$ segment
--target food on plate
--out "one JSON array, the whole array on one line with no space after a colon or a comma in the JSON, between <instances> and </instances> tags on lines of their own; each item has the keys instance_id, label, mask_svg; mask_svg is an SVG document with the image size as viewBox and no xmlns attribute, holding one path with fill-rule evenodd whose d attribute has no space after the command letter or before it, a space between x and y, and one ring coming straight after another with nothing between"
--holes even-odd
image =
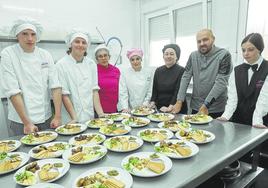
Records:
<instances>
[{"instance_id":1,"label":"food on plate","mask_svg":"<svg viewBox=\"0 0 268 188\"><path fill-rule=\"evenodd\" d=\"M141 146L140 145L137 141L137 138L129 136L121 136L119 137L113 137L109 139L105 142L105 146L107 146L107 148L112 150L127 151L134 150Z\"/></svg>"},{"instance_id":2,"label":"food on plate","mask_svg":"<svg viewBox=\"0 0 268 188\"><path fill-rule=\"evenodd\" d=\"M192 122L200 123L204 122L208 122L211 117L207 115L203 114L194 114L192 115L186 115L184 116L184 120Z\"/></svg>"},{"instance_id":3,"label":"food on plate","mask_svg":"<svg viewBox=\"0 0 268 188\"><path fill-rule=\"evenodd\" d=\"M74 145L82 145L92 143L101 143L105 138L104 139L101 135L97 134L84 134L74 137Z\"/></svg>"},{"instance_id":4,"label":"food on plate","mask_svg":"<svg viewBox=\"0 0 268 188\"><path fill-rule=\"evenodd\" d=\"M187 122L183 121L179 122L180 121L175 121L169 120L171 121L165 121L163 122L163 126L161 127L166 128L167 128L171 130L171 131L175 131L188 129L190 128L190 124Z\"/></svg>"},{"instance_id":5,"label":"food on plate","mask_svg":"<svg viewBox=\"0 0 268 188\"><path fill-rule=\"evenodd\" d=\"M31 133L23 137L22 136L21 142L25 144L35 144L47 142L54 140L57 136L57 133L51 132L38 132L34 133Z\"/></svg>"},{"instance_id":6,"label":"food on plate","mask_svg":"<svg viewBox=\"0 0 268 188\"><path fill-rule=\"evenodd\" d=\"M15 177L17 182L21 182L20 183L27 186L28 185L32 185L36 183L37 181L35 176L34 173L33 173L29 171L25 171L23 172L22 172L16 175L16 177Z\"/></svg>"},{"instance_id":7,"label":"food on plate","mask_svg":"<svg viewBox=\"0 0 268 188\"><path fill-rule=\"evenodd\" d=\"M40 171L38 171L38 175L40 179L44 181L48 181L54 179L60 175L60 174L56 166L50 163L45 164L44 166L42 166Z\"/></svg>"},{"instance_id":8,"label":"food on plate","mask_svg":"<svg viewBox=\"0 0 268 188\"><path fill-rule=\"evenodd\" d=\"M7 141L0 141L0 153L4 152L8 152L14 150L16 148L15 143L15 141L11 140Z\"/></svg>"},{"instance_id":9,"label":"food on plate","mask_svg":"<svg viewBox=\"0 0 268 188\"><path fill-rule=\"evenodd\" d=\"M153 172L157 174L161 174L165 169L165 165L163 161L160 159L157 158L160 157L156 154L153 155L147 158L145 158L133 156L129 158L127 163L122 166L128 171L133 171L134 169L138 170L142 170L146 168Z\"/></svg>"},{"instance_id":10,"label":"food on plate","mask_svg":"<svg viewBox=\"0 0 268 188\"><path fill-rule=\"evenodd\" d=\"M109 124L111 125L104 126L100 128L100 132L104 134L111 135L116 135L125 134L129 132L126 128L126 126L121 124Z\"/></svg>"},{"instance_id":11,"label":"food on plate","mask_svg":"<svg viewBox=\"0 0 268 188\"><path fill-rule=\"evenodd\" d=\"M41 145L33 149L32 152L34 157L37 158L41 159L42 158L48 158L55 157L57 156L56 152L65 150L67 148L67 144L61 143L56 143L54 144L49 146Z\"/></svg>"},{"instance_id":12,"label":"food on plate","mask_svg":"<svg viewBox=\"0 0 268 188\"><path fill-rule=\"evenodd\" d=\"M168 121L174 118L174 115L166 113L154 113L156 114L151 114L147 117L150 119L154 121Z\"/></svg>"},{"instance_id":13,"label":"food on plate","mask_svg":"<svg viewBox=\"0 0 268 188\"><path fill-rule=\"evenodd\" d=\"M6 172L11 170L14 169L15 169L21 164L22 160L22 159L19 154L11 154L11 155L7 153L6 154L5 152L0 154L0 173L2 172Z\"/></svg>"},{"instance_id":14,"label":"food on plate","mask_svg":"<svg viewBox=\"0 0 268 188\"><path fill-rule=\"evenodd\" d=\"M147 122L145 118L143 118L131 116L131 118L130 116L127 120L126 118L122 123L125 125L134 126L144 126L149 124L150 122L151 121L147 119Z\"/></svg>"},{"instance_id":15,"label":"food on plate","mask_svg":"<svg viewBox=\"0 0 268 188\"><path fill-rule=\"evenodd\" d=\"M105 116L109 119L112 119L114 121L120 121L129 117L130 117L130 115L125 113L110 113L112 114L108 114Z\"/></svg>"},{"instance_id":16,"label":"food on plate","mask_svg":"<svg viewBox=\"0 0 268 188\"><path fill-rule=\"evenodd\" d=\"M167 131L163 130L151 129L153 130L148 129L146 130L145 130L141 132L140 131L140 136L146 140L153 140L151 141L158 140L163 140L167 139L168 135L167 137Z\"/></svg>"},{"instance_id":17,"label":"food on plate","mask_svg":"<svg viewBox=\"0 0 268 188\"><path fill-rule=\"evenodd\" d=\"M168 141L161 141L159 146L156 146L155 149L157 152L170 153L174 153L178 155L178 154L184 157L190 156L192 153L192 151L190 147L188 146L183 142L177 141L177 143L173 143L167 140Z\"/></svg>"},{"instance_id":18,"label":"food on plate","mask_svg":"<svg viewBox=\"0 0 268 188\"><path fill-rule=\"evenodd\" d=\"M81 131L81 126L77 124L67 124L62 126L58 128L57 127L57 132L60 133L77 133Z\"/></svg>"},{"instance_id":19,"label":"food on plate","mask_svg":"<svg viewBox=\"0 0 268 188\"><path fill-rule=\"evenodd\" d=\"M192 139L197 142L201 142L200 143L207 141L205 140L210 137L210 135L205 133L203 130L193 129L189 131L184 131L182 130L179 132L180 136L186 138L187 140L191 140Z\"/></svg>"},{"instance_id":20,"label":"food on plate","mask_svg":"<svg viewBox=\"0 0 268 188\"><path fill-rule=\"evenodd\" d=\"M99 146L80 146L71 150L72 153L71 154L68 158L68 160L74 162L79 163L89 161L93 160L91 159L99 158L104 155L105 155L105 153L101 151L101 147Z\"/></svg>"},{"instance_id":21,"label":"food on plate","mask_svg":"<svg viewBox=\"0 0 268 188\"><path fill-rule=\"evenodd\" d=\"M138 107L132 110L131 113L135 115L145 116L153 113L155 111L153 109L145 106L140 106L142 107Z\"/></svg>"},{"instance_id":22,"label":"food on plate","mask_svg":"<svg viewBox=\"0 0 268 188\"><path fill-rule=\"evenodd\" d=\"M108 176L110 175L107 175L101 172L97 172L95 173L90 175L79 179L76 183L77 188L78 187L99 188L124 188L125 186L125 184L121 181L115 178L111 177Z\"/></svg>"},{"instance_id":23,"label":"food on plate","mask_svg":"<svg viewBox=\"0 0 268 188\"><path fill-rule=\"evenodd\" d=\"M108 125L108 124L112 124L113 122L112 120L105 118L97 118L92 120L91 120L86 123L89 127L97 128L101 128L100 127Z\"/></svg>"}]
</instances>

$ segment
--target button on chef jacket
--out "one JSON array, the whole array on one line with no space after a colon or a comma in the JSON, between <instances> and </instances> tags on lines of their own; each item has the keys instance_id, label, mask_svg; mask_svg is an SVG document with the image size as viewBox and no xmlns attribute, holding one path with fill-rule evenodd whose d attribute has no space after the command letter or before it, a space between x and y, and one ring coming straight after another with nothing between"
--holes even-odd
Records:
<instances>
[{"instance_id":1,"label":"button on chef jacket","mask_svg":"<svg viewBox=\"0 0 268 188\"><path fill-rule=\"evenodd\" d=\"M3 75L2 85L6 96L9 98L21 92L23 99L27 115L34 124L43 123L52 116L50 103L51 97L51 89L61 87L59 83L57 72L55 68L54 62L51 55L47 51L37 47L35 47L34 52L30 53L25 53L19 44L15 44L4 49L1 53L1 60ZM8 110L8 119L18 123L22 123L22 122L17 113L10 100L9 99Z\"/></svg>"},{"instance_id":2,"label":"button on chef jacket","mask_svg":"<svg viewBox=\"0 0 268 188\"><path fill-rule=\"evenodd\" d=\"M82 62L78 62L70 55L66 55L61 59L57 62L56 66L59 74L59 78L63 88L62 91L63 95L69 95L72 102L79 122L84 123L90 119L94 118L93 91L95 90L99 90L97 72L97 66L95 62L88 57L84 57Z\"/></svg>"},{"instance_id":3,"label":"button on chef jacket","mask_svg":"<svg viewBox=\"0 0 268 188\"><path fill-rule=\"evenodd\" d=\"M127 109L132 109L147 103L149 103L152 94L152 90L153 76L154 72L152 68L146 67L141 67L143 68L139 71L135 71L132 67L129 67L122 69L121 73L122 79L120 79L119 92L119 103L118 108Z\"/></svg>"}]
</instances>

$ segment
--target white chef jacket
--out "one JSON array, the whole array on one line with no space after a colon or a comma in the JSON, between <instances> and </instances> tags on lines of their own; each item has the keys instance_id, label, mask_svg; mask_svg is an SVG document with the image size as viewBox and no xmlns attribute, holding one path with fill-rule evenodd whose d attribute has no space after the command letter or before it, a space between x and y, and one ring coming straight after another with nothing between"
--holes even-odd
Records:
<instances>
[{"instance_id":1,"label":"white chef jacket","mask_svg":"<svg viewBox=\"0 0 268 188\"><path fill-rule=\"evenodd\" d=\"M118 108L119 110L126 109L131 109L142 105L149 102L151 98L152 93L153 77L154 71L153 69L148 67L142 67L141 71L136 71L131 67L129 67L122 70L121 71L121 77L119 85L119 103Z\"/></svg>"},{"instance_id":2,"label":"white chef jacket","mask_svg":"<svg viewBox=\"0 0 268 188\"><path fill-rule=\"evenodd\" d=\"M228 88L228 98L224 113L223 112L222 117L224 117L229 120L231 118L237 107L238 99L237 95L237 91L235 81L235 72L233 71L230 76L230 80ZM248 69L248 84L249 84L254 73L252 69ZM259 56L261 57L254 63L250 65L258 64L258 70L261 65L261 64L263 61L263 57Z\"/></svg>"},{"instance_id":3,"label":"white chef jacket","mask_svg":"<svg viewBox=\"0 0 268 188\"><path fill-rule=\"evenodd\" d=\"M62 95L69 95L74 107L74 109L77 115L78 121L83 123L88 120L94 118L93 92L95 90L99 90L97 72L97 67L95 62L86 56L81 63L77 63L75 59L70 55L66 55L57 62L56 66L58 71L59 77L62 87Z\"/></svg>"},{"instance_id":4,"label":"white chef jacket","mask_svg":"<svg viewBox=\"0 0 268 188\"><path fill-rule=\"evenodd\" d=\"M10 100L10 97L19 93L23 94L22 95L26 111L29 118L34 124L43 123L51 117L51 107L50 103L51 95L51 89L60 87L57 72L55 68L54 62L52 57L49 52L36 46L33 53L25 53L18 43L4 49L1 53L1 63L3 74L2 84L5 94L9 100L8 103L8 119L18 123L22 123L22 122L17 113Z\"/></svg>"},{"instance_id":5,"label":"white chef jacket","mask_svg":"<svg viewBox=\"0 0 268 188\"><path fill-rule=\"evenodd\" d=\"M253 116L253 122L252 120L253 125L263 125L263 118L268 112L268 80L268 76L267 76L263 86L260 92L256 105L255 110Z\"/></svg>"}]
</instances>

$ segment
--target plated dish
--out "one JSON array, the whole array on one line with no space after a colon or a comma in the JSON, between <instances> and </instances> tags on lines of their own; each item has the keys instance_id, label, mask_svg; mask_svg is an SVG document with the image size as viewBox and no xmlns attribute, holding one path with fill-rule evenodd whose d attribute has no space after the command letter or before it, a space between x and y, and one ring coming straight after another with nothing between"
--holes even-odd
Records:
<instances>
[{"instance_id":1,"label":"plated dish","mask_svg":"<svg viewBox=\"0 0 268 188\"><path fill-rule=\"evenodd\" d=\"M138 132L137 135L138 136L144 140L144 141L151 142L158 142L164 140L169 139L173 137L173 133L170 131L166 129L152 128L148 129L145 129Z\"/></svg>"},{"instance_id":2,"label":"plated dish","mask_svg":"<svg viewBox=\"0 0 268 188\"><path fill-rule=\"evenodd\" d=\"M133 181L132 176L126 171L120 168L112 167L101 167L97 168L91 169L85 172L78 177L76 179L72 187L75 188L79 187L100 188L128 188L132 187Z\"/></svg>"},{"instance_id":3,"label":"plated dish","mask_svg":"<svg viewBox=\"0 0 268 188\"><path fill-rule=\"evenodd\" d=\"M197 129L193 129L189 131L185 131L181 130L176 133L175 136L180 139L185 140L185 139L191 142L198 144L202 144L210 142L214 140L215 139L215 135L212 133L208 131Z\"/></svg>"},{"instance_id":4,"label":"plated dish","mask_svg":"<svg viewBox=\"0 0 268 188\"><path fill-rule=\"evenodd\" d=\"M86 164L94 162L100 159L106 155L107 151L107 150L104 146L100 145L84 145L82 146L77 146L69 149L64 152L62 156L65 160L73 164Z\"/></svg>"},{"instance_id":5,"label":"plated dish","mask_svg":"<svg viewBox=\"0 0 268 188\"><path fill-rule=\"evenodd\" d=\"M86 122L86 125L90 128L91 128L97 129L103 126L105 126L113 123L113 120L106 118L95 118L97 119L90 120Z\"/></svg>"},{"instance_id":6,"label":"plated dish","mask_svg":"<svg viewBox=\"0 0 268 188\"><path fill-rule=\"evenodd\" d=\"M143 145L143 140L139 138L140 137L125 135L127 136L120 136L112 137L108 139L104 142L104 146L106 146L106 148L112 151L119 152L127 152L135 150L139 148Z\"/></svg>"},{"instance_id":7,"label":"plated dish","mask_svg":"<svg viewBox=\"0 0 268 188\"><path fill-rule=\"evenodd\" d=\"M112 114L107 114L106 116L107 118L112 120L115 121L122 121L122 120L130 117L130 114L124 113L110 113Z\"/></svg>"},{"instance_id":8,"label":"plated dish","mask_svg":"<svg viewBox=\"0 0 268 188\"><path fill-rule=\"evenodd\" d=\"M56 132L63 135L71 135L80 133L86 130L87 129L87 125L83 124L68 124L60 126L54 130L56 131Z\"/></svg>"},{"instance_id":9,"label":"plated dish","mask_svg":"<svg viewBox=\"0 0 268 188\"><path fill-rule=\"evenodd\" d=\"M45 143L52 141L56 139L58 135L56 132L50 131L40 131L42 132L31 133L27 135L24 136L20 139L21 143L28 145L37 145Z\"/></svg>"},{"instance_id":10,"label":"plated dish","mask_svg":"<svg viewBox=\"0 0 268 188\"><path fill-rule=\"evenodd\" d=\"M150 120L146 118L142 117L138 117L132 116L128 118L123 120L122 123L122 124L127 125L131 127L143 127L149 124L150 122Z\"/></svg>"},{"instance_id":11,"label":"plated dish","mask_svg":"<svg viewBox=\"0 0 268 188\"><path fill-rule=\"evenodd\" d=\"M195 155L199 152L199 147L194 144L188 141L179 140L175 139L170 139L172 140L166 140L156 143L154 148L156 152L159 152L171 158L180 159L187 158L191 157Z\"/></svg>"},{"instance_id":12,"label":"plated dish","mask_svg":"<svg viewBox=\"0 0 268 188\"><path fill-rule=\"evenodd\" d=\"M121 124L118 124L114 123L115 124L109 124L111 125L104 126L99 129L99 132L107 136L117 136L126 134L130 132L132 127Z\"/></svg>"},{"instance_id":13,"label":"plated dish","mask_svg":"<svg viewBox=\"0 0 268 188\"><path fill-rule=\"evenodd\" d=\"M188 122L184 121L175 121L172 120L168 121L160 122L158 125L159 128L165 128L170 130L174 132L176 132L180 130L189 130L191 126Z\"/></svg>"},{"instance_id":14,"label":"plated dish","mask_svg":"<svg viewBox=\"0 0 268 188\"><path fill-rule=\"evenodd\" d=\"M155 112L155 110L151 108L143 106L136 108L132 110L131 109L131 114L135 115L136 116L146 116Z\"/></svg>"},{"instance_id":15,"label":"plated dish","mask_svg":"<svg viewBox=\"0 0 268 188\"><path fill-rule=\"evenodd\" d=\"M155 114L151 114L147 116L151 121L158 122L168 121L174 119L175 116L173 114L167 113L153 113Z\"/></svg>"},{"instance_id":16,"label":"plated dish","mask_svg":"<svg viewBox=\"0 0 268 188\"><path fill-rule=\"evenodd\" d=\"M62 159L42 159L44 160L39 160L26 165L21 168L15 173L13 178L16 183L25 186L34 185L40 183L51 182L55 181L60 178L66 174L70 167L70 164Z\"/></svg>"},{"instance_id":17,"label":"plated dish","mask_svg":"<svg viewBox=\"0 0 268 188\"><path fill-rule=\"evenodd\" d=\"M106 138L103 134L95 133L85 133L87 134L83 134L72 137L69 141L69 144L72 145L76 146L88 144L101 144Z\"/></svg>"},{"instance_id":18,"label":"plated dish","mask_svg":"<svg viewBox=\"0 0 268 188\"><path fill-rule=\"evenodd\" d=\"M37 146L33 148L29 151L29 154L32 158L37 159L42 159L51 158L60 157L66 149L67 149L71 146L66 142L50 142L52 143L48 143Z\"/></svg>"},{"instance_id":19,"label":"plated dish","mask_svg":"<svg viewBox=\"0 0 268 188\"><path fill-rule=\"evenodd\" d=\"M153 152L138 152L140 153L136 153L129 155L122 160L121 165L123 168L133 175L141 177L153 177L162 175L166 173L170 170L172 166L172 162L169 158L162 154L158 153L157 154Z\"/></svg>"},{"instance_id":20,"label":"plated dish","mask_svg":"<svg viewBox=\"0 0 268 188\"><path fill-rule=\"evenodd\" d=\"M0 143L0 153L5 152L10 152L14 151L20 147L21 143L20 141L14 140L1 140Z\"/></svg>"},{"instance_id":21,"label":"plated dish","mask_svg":"<svg viewBox=\"0 0 268 188\"><path fill-rule=\"evenodd\" d=\"M50 183L38 183L38 184L27 187L28 188L64 188L64 187L58 184Z\"/></svg>"},{"instance_id":22,"label":"plated dish","mask_svg":"<svg viewBox=\"0 0 268 188\"><path fill-rule=\"evenodd\" d=\"M9 153L3 152L4 153L0 153L0 175L3 174L5 174L13 171L19 168L28 162L29 158L28 154L21 152L13 152Z\"/></svg>"},{"instance_id":23,"label":"plated dish","mask_svg":"<svg viewBox=\"0 0 268 188\"><path fill-rule=\"evenodd\" d=\"M193 114L191 115L185 115L184 114L183 119L186 121L192 124L206 124L212 121L213 119L212 117L204 114Z\"/></svg>"}]
</instances>

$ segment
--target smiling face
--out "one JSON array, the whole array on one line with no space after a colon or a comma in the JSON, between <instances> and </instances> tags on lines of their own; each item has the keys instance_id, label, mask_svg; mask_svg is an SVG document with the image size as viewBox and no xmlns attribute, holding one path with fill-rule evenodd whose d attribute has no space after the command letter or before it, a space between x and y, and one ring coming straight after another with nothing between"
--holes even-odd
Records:
<instances>
[{"instance_id":1,"label":"smiling face","mask_svg":"<svg viewBox=\"0 0 268 188\"><path fill-rule=\"evenodd\" d=\"M105 49L101 49L97 51L96 54L96 59L98 63L99 64L106 67L108 66L110 57L109 52Z\"/></svg>"},{"instance_id":2,"label":"smiling face","mask_svg":"<svg viewBox=\"0 0 268 188\"><path fill-rule=\"evenodd\" d=\"M214 45L214 41L215 39L212 33L208 30L200 30L202 31L198 32L196 37L198 50L201 54L206 54L211 50L213 45Z\"/></svg>"},{"instance_id":3,"label":"smiling face","mask_svg":"<svg viewBox=\"0 0 268 188\"><path fill-rule=\"evenodd\" d=\"M21 31L17 36L18 41L21 47L24 51L29 53L34 51L34 49L36 44L37 38L36 34L33 30L29 29L28 29Z\"/></svg>"},{"instance_id":4,"label":"smiling face","mask_svg":"<svg viewBox=\"0 0 268 188\"><path fill-rule=\"evenodd\" d=\"M76 38L75 38L71 44L71 54L76 57L83 57L86 51L88 46L86 40L82 38L78 37Z\"/></svg>"},{"instance_id":5,"label":"smiling face","mask_svg":"<svg viewBox=\"0 0 268 188\"><path fill-rule=\"evenodd\" d=\"M142 58L140 56L136 55L135 55L131 57L130 60L131 65L134 70L137 71L141 70L141 66Z\"/></svg>"},{"instance_id":6,"label":"smiling face","mask_svg":"<svg viewBox=\"0 0 268 188\"><path fill-rule=\"evenodd\" d=\"M175 50L172 48L168 48L164 51L163 58L165 62L165 64L168 68L174 65L177 61L177 56Z\"/></svg>"},{"instance_id":7,"label":"smiling face","mask_svg":"<svg viewBox=\"0 0 268 188\"><path fill-rule=\"evenodd\" d=\"M243 58L250 64L252 64L256 62L259 58L260 56L260 52L253 44L248 41L244 43L243 43L241 47L242 47Z\"/></svg>"}]
</instances>

